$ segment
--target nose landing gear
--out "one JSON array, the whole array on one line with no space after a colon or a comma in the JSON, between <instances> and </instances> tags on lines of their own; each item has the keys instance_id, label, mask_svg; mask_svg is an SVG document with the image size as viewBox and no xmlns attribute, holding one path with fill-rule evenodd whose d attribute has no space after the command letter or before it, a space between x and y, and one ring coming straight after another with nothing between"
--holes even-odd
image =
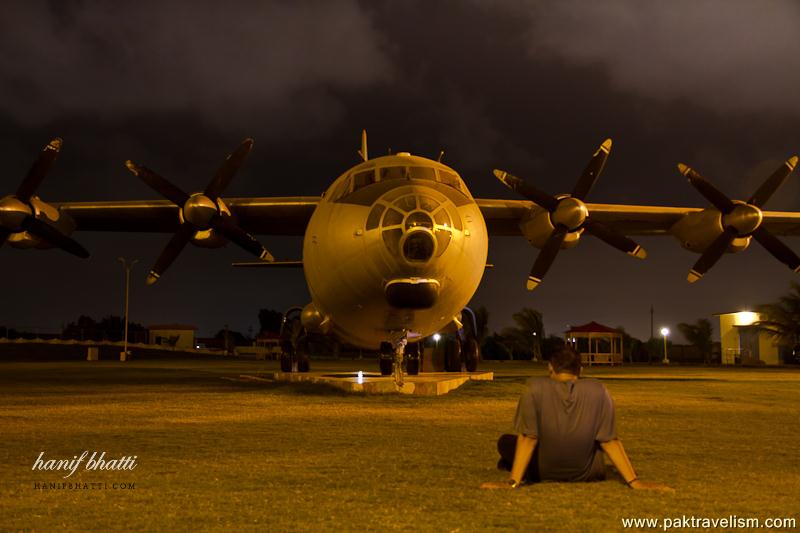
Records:
<instances>
[{"instance_id":1,"label":"nose landing gear","mask_svg":"<svg viewBox=\"0 0 800 533\"><path fill-rule=\"evenodd\" d=\"M397 332L394 340L382 342L380 347L379 362L381 375L385 376L394 375L395 384L398 389L403 387L404 381L404 376L403 363L408 343L407 338L407 331ZM418 357L417 360L416 373L409 372L412 376L419 371ZM412 370L414 370L413 363Z\"/></svg>"}]
</instances>

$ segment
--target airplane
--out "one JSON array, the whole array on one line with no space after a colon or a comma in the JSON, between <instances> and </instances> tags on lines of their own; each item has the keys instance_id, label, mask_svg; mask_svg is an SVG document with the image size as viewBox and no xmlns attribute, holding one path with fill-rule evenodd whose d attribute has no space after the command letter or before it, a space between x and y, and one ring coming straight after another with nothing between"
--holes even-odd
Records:
<instances>
[{"instance_id":1,"label":"airplane","mask_svg":"<svg viewBox=\"0 0 800 533\"><path fill-rule=\"evenodd\" d=\"M602 172L613 143L607 138L594 153L570 194L552 195L503 170L495 169L494 176L525 199L474 199L460 174L440 161L401 152L369 158L366 131L362 131L359 163L341 174L320 197L222 198L224 191L254 146L249 138L227 157L203 192L187 193L148 168L127 160L125 166L166 200L46 203L34 194L61 150L62 139L54 139L45 147L15 193L0 199L0 242L19 248L59 248L78 257L88 257L88 251L70 236L76 231L151 232L174 233L148 275L147 284L153 284L161 277L188 243L214 249L231 241L259 259L234 265L274 268L302 267L312 300L302 309L301 322L306 331L332 335L353 346L380 351L380 370L402 384L404 370L411 375L419 373L420 341L438 332L462 329L462 311L478 288L487 265L489 236L523 236L540 251L525 283L529 291L539 286L560 250L576 246L586 233L633 257L644 260L647 252L629 236L674 235L685 249L701 254L687 276L688 282L697 282L727 252L743 252L754 239L794 272L800 271L800 257L775 236L800 234L800 213L763 211L763 207L796 167L798 158L792 155L745 201L730 199L693 169L681 163L677 168L711 205L705 208L586 203L586 198ZM278 261L252 234L303 236L303 255L300 261ZM456 338L450 348L451 369L476 370L480 350L474 338ZM285 348L281 363L283 370L309 371L307 348L299 341Z\"/></svg>"}]
</instances>

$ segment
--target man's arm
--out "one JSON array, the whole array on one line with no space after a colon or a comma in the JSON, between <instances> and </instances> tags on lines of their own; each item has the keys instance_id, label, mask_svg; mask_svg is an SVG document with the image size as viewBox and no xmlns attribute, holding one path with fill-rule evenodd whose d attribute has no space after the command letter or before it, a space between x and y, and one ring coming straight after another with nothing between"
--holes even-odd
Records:
<instances>
[{"instance_id":1,"label":"man's arm","mask_svg":"<svg viewBox=\"0 0 800 533\"><path fill-rule=\"evenodd\" d=\"M510 479L517 484L521 484L537 444L537 438L520 434L517 436L517 442L513 464L511 471Z\"/></svg>"},{"instance_id":2,"label":"man's arm","mask_svg":"<svg viewBox=\"0 0 800 533\"><path fill-rule=\"evenodd\" d=\"M515 454L509 480L502 482L487 482L482 484L481 488L497 489L514 488L520 485L523 479L528 466L532 457L538 441L536 437L519 434L517 438L517 444L515 450Z\"/></svg>"},{"instance_id":3,"label":"man's arm","mask_svg":"<svg viewBox=\"0 0 800 533\"><path fill-rule=\"evenodd\" d=\"M658 483L649 483L640 481L637 476L621 442L617 438L613 440L599 443L601 447L623 478L627 485L633 489L648 489L669 492L675 491L671 487Z\"/></svg>"}]
</instances>

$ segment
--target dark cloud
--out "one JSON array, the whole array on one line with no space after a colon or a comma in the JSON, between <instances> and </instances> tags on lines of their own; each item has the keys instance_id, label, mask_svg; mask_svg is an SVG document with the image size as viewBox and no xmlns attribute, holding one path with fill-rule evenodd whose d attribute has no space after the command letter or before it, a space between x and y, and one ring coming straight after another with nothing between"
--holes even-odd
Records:
<instances>
[{"instance_id":1,"label":"dark cloud","mask_svg":"<svg viewBox=\"0 0 800 533\"><path fill-rule=\"evenodd\" d=\"M800 33L796 30L800 17L800 6L791 0L770 0L759 2L744 0L675 0L668 2L644 2L633 0L614 0L599 2L567 0L554 2L523 2L516 7L530 16L529 50L532 55L546 54L558 56L571 64L600 65L608 72L612 85L622 90L663 101L684 100L696 103L722 113L763 112L800 114L800 101L797 97L797 89L800 84Z\"/></svg>"},{"instance_id":2,"label":"dark cloud","mask_svg":"<svg viewBox=\"0 0 800 533\"><path fill-rule=\"evenodd\" d=\"M161 1L125 2L79 2L61 5L36 0L15 5L12 16L2 16L0 27L0 111L27 125L40 125L61 117L79 117L89 114L97 118L111 119L145 113L189 113L225 129L254 117L264 121L290 113L297 117L314 116L318 128L343 114L329 90L358 88L391 78L391 66L380 50L380 33L354 1L314 2L237 2L232 4Z\"/></svg>"}]
</instances>

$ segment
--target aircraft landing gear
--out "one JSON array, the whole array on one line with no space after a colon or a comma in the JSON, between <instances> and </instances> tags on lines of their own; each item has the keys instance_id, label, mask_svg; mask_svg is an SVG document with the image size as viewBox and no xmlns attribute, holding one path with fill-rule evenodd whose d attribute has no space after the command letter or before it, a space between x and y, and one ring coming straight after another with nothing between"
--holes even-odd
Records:
<instances>
[{"instance_id":1,"label":"aircraft landing gear","mask_svg":"<svg viewBox=\"0 0 800 533\"><path fill-rule=\"evenodd\" d=\"M406 331L402 331L397 334L396 340L390 342L386 341L382 342L380 347L379 362L381 375L386 376L393 374L396 386L399 390L404 384L403 377L404 377L403 364L405 349L407 344Z\"/></svg>"},{"instance_id":2,"label":"aircraft landing gear","mask_svg":"<svg viewBox=\"0 0 800 533\"><path fill-rule=\"evenodd\" d=\"M462 357L461 342L458 338L445 337L442 341L444 353L444 366L446 372L460 372L462 368Z\"/></svg>"},{"instance_id":3,"label":"aircraft landing gear","mask_svg":"<svg viewBox=\"0 0 800 533\"><path fill-rule=\"evenodd\" d=\"M380 347L379 358L379 362L380 372L382 376L388 376L392 374L393 358L393 350L390 342L382 342Z\"/></svg>"},{"instance_id":4,"label":"aircraft landing gear","mask_svg":"<svg viewBox=\"0 0 800 533\"><path fill-rule=\"evenodd\" d=\"M280 368L282 372L310 372L310 359L309 352L307 337L303 336L297 339L297 346L295 347L289 339L285 339L281 343L282 352L280 356Z\"/></svg>"},{"instance_id":5,"label":"aircraft landing gear","mask_svg":"<svg viewBox=\"0 0 800 533\"><path fill-rule=\"evenodd\" d=\"M406 372L412 376L418 375L421 367L421 355L420 350L422 345L418 342L413 344L407 344L405 348Z\"/></svg>"}]
</instances>

